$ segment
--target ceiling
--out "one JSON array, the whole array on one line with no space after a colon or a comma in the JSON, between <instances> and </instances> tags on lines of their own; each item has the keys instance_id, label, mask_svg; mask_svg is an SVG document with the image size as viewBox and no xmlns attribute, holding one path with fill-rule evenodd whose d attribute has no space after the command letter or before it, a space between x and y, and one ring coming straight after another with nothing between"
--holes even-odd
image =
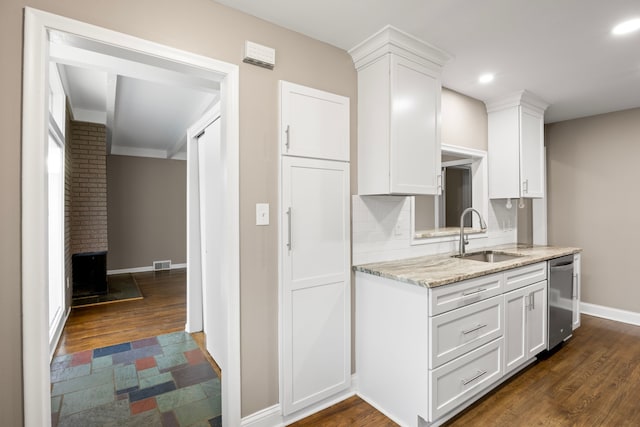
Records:
<instances>
[{"instance_id":1,"label":"ceiling","mask_svg":"<svg viewBox=\"0 0 640 427\"><path fill-rule=\"evenodd\" d=\"M611 35L612 28L621 21L640 17L640 0L330 0L315 1L285 0L216 0L223 4L346 50L350 49L386 25L390 24L452 54L453 59L444 66L442 80L445 87L484 101L526 89L550 103L544 119L548 123L636 107L640 107L640 32L619 36ZM479 84L478 77L484 73L495 73L495 79L490 84Z\"/></svg>"},{"instance_id":2,"label":"ceiling","mask_svg":"<svg viewBox=\"0 0 640 427\"><path fill-rule=\"evenodd\" d=\"M57 65L74 120L105 124L107 128L107 153L112 154L162 158L186 159L186 132L219 98L219 83L214 82L220 77L207 75L153 58L84 40L68 35L53 37L50 47L50 59Z\"/></svg>"}]
</instances>

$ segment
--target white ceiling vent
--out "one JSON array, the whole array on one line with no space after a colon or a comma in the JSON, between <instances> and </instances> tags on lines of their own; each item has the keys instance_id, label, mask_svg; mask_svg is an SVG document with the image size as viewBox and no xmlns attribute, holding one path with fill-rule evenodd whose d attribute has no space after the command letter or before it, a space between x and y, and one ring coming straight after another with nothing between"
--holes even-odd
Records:
<instances>
[{"instance_id":1,"label":"white ceiling vent","mask_svg":"<svg viewBox=\"0 0 640 427\"><path fill-rule=\"evenodd\" d=\"M154 261L153 264L153 270L155 271L166 270L170 270L171 268L171 260L166 260L164 261Z\"/></svg>"},{"instance_id":2,"label":"white ceiling vent","mask_svg":"<svg viewBox=\"0 0 640 427\"><path fill-rule=\"evenodd\" d=\"M245 54L243 62L269 69L273 69L275 65L275 49L265 46L249 41L245 41Z\"/></svg>"}]
</instances>

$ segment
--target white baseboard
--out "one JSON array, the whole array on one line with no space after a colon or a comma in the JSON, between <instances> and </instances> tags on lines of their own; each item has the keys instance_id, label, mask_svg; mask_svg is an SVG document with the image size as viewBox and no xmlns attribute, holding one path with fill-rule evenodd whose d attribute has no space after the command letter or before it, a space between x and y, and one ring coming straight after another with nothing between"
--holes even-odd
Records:
<instances>
[{"instance_id":1,"label":"white baseboard","mask_svg":"<svg viewBox=\"0 0 640 427\"><path fill-rule=\"evenodd\" d=\"M620 309L603 306L589 303L581 302L580 305L581 314L585 314L616 321L640 326L640 313Z\"/></svg>"},{"instance_id":2,"label":"white baseboard","mask_svg":"<svg viewBox=\"0 0 640 427\"><path fill-rule=\"evenodd\" d=\"M254 413L241 419L241 427L279 427L284 425L282 413L280 404L277 404Z\"/></svg>"},{"instance_id":3,"label":"white baseboard","mask_svg":"<svg viewBox=\"0 0 640 427\"><path fill-rule=\"evenodd\" d=\"M151 266L138 267L122 269L108 270L107 275L121 274L128 273L149 272L154 271L152 264ZM187 268L187 263L182 263L178 264L173 264L170 269L178 269Z\"/></svg>"},{"instance_id":4,"label":"white baseboard","mask_svg":"<svg viewBox=\"0 0 640 427\"><path fill-rule=\"evenodd\" d=\"M282 408L280 404L277 404L254 413L241 419L241 427L280 427L285 426L314 414L338 403L356 394L357 380L355 373L352 377L350 388L342 392L321 401L316 404L285 417L282 413Z\"/></svg>"}]
</instances>

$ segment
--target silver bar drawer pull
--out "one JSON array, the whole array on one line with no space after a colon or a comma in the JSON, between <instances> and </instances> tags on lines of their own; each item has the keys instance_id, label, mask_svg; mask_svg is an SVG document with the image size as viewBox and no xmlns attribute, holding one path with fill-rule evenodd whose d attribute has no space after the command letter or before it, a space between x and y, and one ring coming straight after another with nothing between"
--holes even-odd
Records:
<instances>
[{"instance_id":1,"label":"silver bar drawer pull","mask_svg":"<svg viewBox=\"0 0 640 427\"><path fill-rule=\"evenodd\" d=\"M474 295L487 290L486 288L479 288L473 291L467 292L463 292L463 294L461 295L465 296Z\"/></svg>"},{"instance_id":2,"label":"silver bar drawer pull","mask_svg":"<svg viewBox=\"0 0 640 427\"><path fill-rule=\"evenodd\" d=\"M487 324L481 324L477 326L467 330L462 331L463 335L464 333L465 335L483 328L487 326Z\"/></svg>"},{"instance_id":3,"label":"silver bar drawer pull","mask_svg":"<svg viewBox=\"0 0 640 427\"><path fill-rule=\"evenodd\" d=\"M292 249L292 211L291 207L289 207L286 212L286 213L288 217L288 228L287 239L288 237L287 243L287 247L290 252Z\"/></svg>"},{"instance_id":4,"label":"silver bar drawer pull","mask_svg":"<svg viewBox=\"0 0 640 427\"><path fill-rule=\"evenodd\" d=\"M290 125L287 125L285 132L286 136L286 140L285 144L287 151L289 151L290 145Z\"/></svg>"},{"instance_id":5,"label":"silver bar drawer pull","mask_svg":"<svg viewBox=\"0 0 640 427\"><path fill-rule=\"evenodd\" d=\"M472 377L468 379L463 379L462 382L463 385L466 385L476 380L481 377L487 373L487 371L478 371L477 374Z\"/></svg>"}]
</instances>

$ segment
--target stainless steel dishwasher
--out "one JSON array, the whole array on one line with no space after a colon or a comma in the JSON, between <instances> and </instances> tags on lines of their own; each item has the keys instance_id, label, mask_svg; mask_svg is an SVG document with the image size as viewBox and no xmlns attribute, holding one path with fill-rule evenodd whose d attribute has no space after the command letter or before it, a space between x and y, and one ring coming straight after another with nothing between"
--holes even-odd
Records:
<instances>
[{"instance_id":1,"label":"stainless steel dishwasher","mask_svg":"<svg viewBox=\"0 0 640 427\"><path fill-rule=\"evenodd\" d=\"M548 262L548 276L549 280L548 299L548 350L553 348L570 337L572 333L573 306L572 302L573 294L573 255L569 255L553 259Z\"/></svg>"}]
</instances>

